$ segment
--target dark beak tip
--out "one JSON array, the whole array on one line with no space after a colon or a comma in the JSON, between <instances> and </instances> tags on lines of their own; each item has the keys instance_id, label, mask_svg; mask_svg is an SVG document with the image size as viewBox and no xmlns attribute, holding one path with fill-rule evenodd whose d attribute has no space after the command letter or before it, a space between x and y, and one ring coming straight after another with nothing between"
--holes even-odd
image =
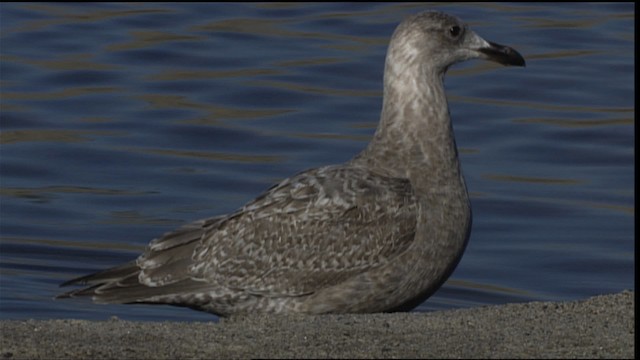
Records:
<instances>
[{"instance_id":1,"label":"dark beak tip","mask_svg":"<svg viewBox=\"0 0 640 360\"><path fill-rule=\"evenodd\" d=\"M526 67L526 62L523 56L512 48L507 48L509 49L508 54L507 54L510 61L510 65L524 67Z\"/></svg>"},{"instance_id":2,"label":"dark beak tip","mask_svg":"<svg viewBox=\"0 0 640 360\"><path fill-rule=\"evenodd\" d=\"M523 57L519 57L521 58L517 60L517 61L511 64L512 66L525 67L526 67L526 62L524 58Z\"/></svg>"},{"instance_id":3,"label":"dark beak tip","mask_svg":"<svg viewBox=\"0 0 640 360\"><path fill-rule=\"evenodd\" d=\"M526 62L523 56L513 48L490 42L488 43L492 46L479 50L482 52L488 57L488 59L492 60L506 66L515 66L526 67Z\"/></svg>"}]
</instances>

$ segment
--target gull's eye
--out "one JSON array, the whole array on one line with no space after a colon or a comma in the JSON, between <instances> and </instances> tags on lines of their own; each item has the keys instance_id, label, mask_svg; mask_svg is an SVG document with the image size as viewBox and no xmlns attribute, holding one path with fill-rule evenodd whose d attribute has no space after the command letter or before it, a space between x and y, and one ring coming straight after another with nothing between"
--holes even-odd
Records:
<instances>
[{"instance_id":1,"label":"gull's eye","mask_svg":"<svg viewBox=\"0 0 640 360\"><path fill-rule=\"evenodd\" d=\"M455 38L459 36L462 31L461 27L456 25L449 27L449 32L451 36Z\"/></svg>"}]
</instances>

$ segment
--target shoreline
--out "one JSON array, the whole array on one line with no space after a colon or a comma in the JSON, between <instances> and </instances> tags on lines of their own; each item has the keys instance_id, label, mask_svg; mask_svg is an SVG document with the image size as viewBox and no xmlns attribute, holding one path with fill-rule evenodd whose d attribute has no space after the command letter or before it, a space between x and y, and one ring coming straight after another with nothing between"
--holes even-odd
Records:
<instances>
[{"instance_id":1,"label":"shoreline","mask_svg":"<svg viewBox=\"0 0 640 360\"><path fill-rule=\"evenodd\" d=\"M157 322L63 320L0 320L0 356L4 359L53 359L149 358L158 359L195 358L389 358L493 357L514 358L631 358L635 356L635 291L626 290L617 294L597 296L583 300L567 302L533 302L424 313L410 313L304 316L300 315L262 315L224 319L217 323Z\"/></svg>"}]
</instances>

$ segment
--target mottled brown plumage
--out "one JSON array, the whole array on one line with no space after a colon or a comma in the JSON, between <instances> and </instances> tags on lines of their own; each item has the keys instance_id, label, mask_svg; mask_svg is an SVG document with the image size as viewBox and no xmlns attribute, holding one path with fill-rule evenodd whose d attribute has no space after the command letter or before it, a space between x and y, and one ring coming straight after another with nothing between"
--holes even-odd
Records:
<instances>
[{"instance_id":1,"label":"mottled brown plumage","mask_svg":"<svg viewBox=\"0 0 640 360\"><path fill-rule=\"evenodd\" d=\"M161 303L189 307L221 315L256 312L345 313L407 310L419 304L439 288L459 262L469 237L471 214L465 183L461 173L442 80L447 69L453 63L473 58L483 58L509 65L524 66L524 59L513 49L484 41L454 17L437 12L425 12L408 17L396 29L389 45L384 74L384 99L380 124L369 146L350 162L305 171L279 183L234 213L196 222L154 240L136 261L64 283L90 284L88 288L68 292L58 297L91 296L97 303Z\"/></svg>"}]
</instances>

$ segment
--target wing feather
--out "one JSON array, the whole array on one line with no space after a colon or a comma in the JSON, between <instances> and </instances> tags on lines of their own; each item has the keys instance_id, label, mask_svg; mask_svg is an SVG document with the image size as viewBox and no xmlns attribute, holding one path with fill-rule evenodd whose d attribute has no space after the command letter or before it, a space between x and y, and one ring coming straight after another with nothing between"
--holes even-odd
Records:
<instances>
[{"instance_id":1,"label":"wing feather","mask_svg":"<svg viewBox=\"0 0 640 360\"><path fill-rule=\"evenodd\" d=\"M284 181L216 226L208 228L195 250L193 264L189 267L193 277L229 288L267 296L299 296L339 283L352 276L383 265L406 249L413 239L416 227L416 201L408 180L381 176L363 168L338 166L330 166L304 172Z\"/></svg>"},{"instance_id":2,"label":"wing feather","mask_svg":"<svg viewBox=\"0 0 640 360\"><path fill-rule=\"evenodd\" d=\"M274 297L302 296L340 283L356 275L384 265L407 249L413 241L416 228L417 208L415 196L408 180L382 176L364 168L349 166L329 166L303 172L276 185L234 213L194 222L151 241L145 252L136 261L69 281L63 285L75 283L87 284L91 287L64 293L58 297L92 296L96 302L164 302L177 304L191 295L206 294L213 301L216 296L229 296L254 295Z\"/></svg>"}]
</instances>

